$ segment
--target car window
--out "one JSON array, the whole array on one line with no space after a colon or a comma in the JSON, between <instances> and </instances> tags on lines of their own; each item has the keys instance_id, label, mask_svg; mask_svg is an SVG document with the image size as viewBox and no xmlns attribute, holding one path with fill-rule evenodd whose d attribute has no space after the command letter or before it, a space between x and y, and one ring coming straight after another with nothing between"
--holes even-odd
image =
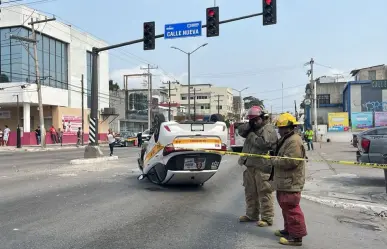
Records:
<instances>
[{"instance_id":1,"label":"car window","mask_svg":"<svg viewBox=\"0 0 387 249\"><path fill-rule=\"evenodd\" d=\"M382 128L378 129L374 129L364 133L364 135L387 135L387 128Z\"/></svg>"}]
</instances>

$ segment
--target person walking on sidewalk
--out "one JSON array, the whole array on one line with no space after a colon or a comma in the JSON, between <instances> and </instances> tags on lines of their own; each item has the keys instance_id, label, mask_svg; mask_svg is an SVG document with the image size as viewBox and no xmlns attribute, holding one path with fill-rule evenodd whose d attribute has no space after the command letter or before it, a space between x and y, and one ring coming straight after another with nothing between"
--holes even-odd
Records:
<instances>
[{"instance_id":1,"label":"person walking on sidewalk","mask_svg":"<svg viewBox=\"0 0 387 249\"><path fill-rule=\"evenodd\" d=\"M81 135L82 137L81 127L78 127L77 136L77 143L76 145L78 148L81 143Z\"/></svg>"},{"instance_id":2,"label":"person walking on sidewalk","mask_svg":"<svg viewBox=\"0 0 387 249\"><path fill-rule=\"evenodd\" d=\"M305 132L305 135L308 148L308 150L309 152L311 147L313 151L314 150L313 143L313 139L314 133L313 131L309 126Z\"/></svg>"},{"instance_id":3,"label":"person walking on sidewalk","mask_svg":"<svg viewBox=\"0 0 387 249\"><path fill-rule=\"evenodd\" d=\"M246 211L246 215L240 216L240 222L258 221L257 225L261 227L271 226L273 224L274 214L274 205L273 190L271 184L268 182L272 168L270 160L256 157L240 157L237 164L247 166L243 174L243 184L245 191ZM269 121L269 114L261 109L259 106L254 106L249 109L247 114L249 122L242 125L238 128L238 133L246 139L244 143L242 152L256 154L266 154L270 151L275 149L278 138L275 128Z\"/></svg>"},{"instance_id":4,"label":"person walking on sidewalk","mask_svg":"<svg viewBox=\"0 0 387 249\"><path fill-rule=\"evenodd\" d=\"M138 147L141 147L142 143L142 132L141 132L137 133L137 135Z\"/></svg>"},{"instance_id":5,"label":"person walking on sidewalk","mask_svg":"<svg viewBox=\"0 0 387 249\"><path fill-rule=\"evenodd\" d=\"M272 157L271 160L273 167L270 177L277 192L277 199L282 211L284 222L284 229L275 231L275 235L281 237L279 243L285 245L298 246L302 246L302 238L307 235L305 220L304 215L300 206L301 195L305 182L305 161L301 160L288 159ZM300 158L306 158L306 154L301 137L294 131L294 127L298 124L295 117L289 113L285 113L280 115L276 123L281 137L279 141L274 155L279 157Z\"/></svg>"},{"instance_id":6,"label":"person walking on sidewalk","mask_svg":"<svg viewBox=\"0 0 387 249\"><path fill-rule=\"evenodd\" d=\"M107 139L109 144L110 152L110 156L114 155L113 154L113 151L115 142L115 138L111 129L109 129L109 134L108 132Z\"/></svg>"}]
</instances>

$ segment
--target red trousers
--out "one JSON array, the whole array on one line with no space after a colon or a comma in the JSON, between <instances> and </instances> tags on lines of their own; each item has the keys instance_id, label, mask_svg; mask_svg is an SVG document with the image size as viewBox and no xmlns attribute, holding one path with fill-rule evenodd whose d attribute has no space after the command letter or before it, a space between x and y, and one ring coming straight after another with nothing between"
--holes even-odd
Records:
<instances>
[{"instance_id":1,"label":"red trousers","mask_svg":"<svg viewBox=\"0 0 387 249\"><path fill-rule=\"evenodd\" d=\"M297 238L301 238L307 235L305 220L304 215L299 204L301 199L301 192L285 192L277 191L277 199L280 206L281 207L284 220L284 230L288 232L291 237Z\"/></svg>"}]
</instances>

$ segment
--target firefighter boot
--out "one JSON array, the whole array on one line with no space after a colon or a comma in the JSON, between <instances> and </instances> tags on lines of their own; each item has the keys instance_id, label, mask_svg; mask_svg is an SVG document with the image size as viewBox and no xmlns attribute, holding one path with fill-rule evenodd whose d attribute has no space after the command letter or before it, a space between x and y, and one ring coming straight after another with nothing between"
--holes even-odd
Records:
<instances>
[{"instance_id":1,"label":"firefighter boot","mask_svg":"<svg viewBox=\"0 0 387 249\"><path fill-rule=\"evenodd\" d=\"M240 223L241 222L254 222L258 220L259 219L253 219L245 215L241 216L239 218Z\"/></svg>"},{"instance_id":2,"label":"firefighter boot","mask_svg":"<svg viewBox=\"0 0 387 249\"><path fill-rule=\"evenodd\" d=\"M266 221L262 220L261 220L257 222L257 226L261 227L265 227L272 226L272 224Z\"/></svg>"},{"instance_id":3,"label":"firefighter boot","mask_svg":"<svg viewBox=\"0 0 387 249\"><path fill-rule=\"evenodd\" d=\"M302 246L302 238L296 238L289 236L285 236L287 237L281 237L279 241L279 243L283 245L296 246Z\"/></svg>"},{"instance_id":4,"label":"firefighter boot","mask_svg":"<svg viewBox=\"0 0 387 249\"><path fill-rule=\"evenodd\" d=\"M287 231L283 230L276 230L274 234L275 234L275 236L281 237L285 237L289 235L289 233Z\"/></svg>"}]
</instances>

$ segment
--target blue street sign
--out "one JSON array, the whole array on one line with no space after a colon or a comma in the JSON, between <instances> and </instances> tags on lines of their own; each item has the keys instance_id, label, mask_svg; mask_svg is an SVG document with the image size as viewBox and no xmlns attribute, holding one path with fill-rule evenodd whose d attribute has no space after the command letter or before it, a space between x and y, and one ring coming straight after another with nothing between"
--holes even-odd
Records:
<instances>
[{"instance_id":1,"label":"blue street sign","mask_svg":"<svg viewBox=\"0 0 387 249\"><path fill-rule=\"evenodd\" d=\"M201 21L197 21L195 22L181 23L173 24L169 24L165 25L164 38L169 39L190 37L202 36L202 25Z\"/></svg>"}]
</instances>

